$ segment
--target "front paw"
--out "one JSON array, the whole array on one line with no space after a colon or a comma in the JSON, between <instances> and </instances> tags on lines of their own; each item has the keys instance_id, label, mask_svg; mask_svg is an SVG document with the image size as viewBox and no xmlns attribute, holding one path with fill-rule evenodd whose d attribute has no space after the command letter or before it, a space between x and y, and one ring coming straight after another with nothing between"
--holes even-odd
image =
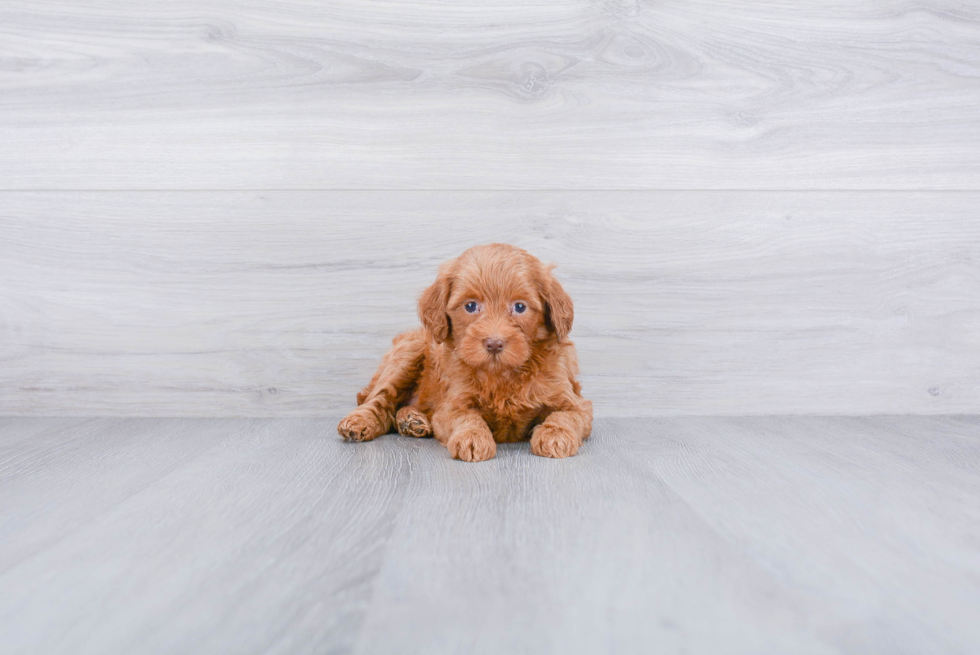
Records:
<instances>
[{"instance_id":1,"label":"front paw","mask_svg":"<svg viewBox=\"0 0 980 655\"><path fill-rule=\"evenodd\" d=\"M371 411L360 408L353 411L338 424L338 432L345 441L367 441L375 439L386 431L377 418Z\"/></svg>"},{"instance_id":2,"label":"front paw","mask_svg":"<svg viewBox=\"0 0 980 655\"><path fill-rule=\"evenodd\" d=\"M452 458L470 462L486 461L496 456L496 444L490 434L474 431L461 431L453 434L445 444Z\"/></svg>"},{"instance_id":3,"label":"front paw","mask_svg":"<svg viewBox=\"0 0 980 655\"><path fill-rule=\"evenodd\" d=\"M581 440L567 430L562 428L541 424L533 430L530 444L532 453L539 456L554 458L564 458L574 456L578 451Z\"/></svg>"}]
</instances>

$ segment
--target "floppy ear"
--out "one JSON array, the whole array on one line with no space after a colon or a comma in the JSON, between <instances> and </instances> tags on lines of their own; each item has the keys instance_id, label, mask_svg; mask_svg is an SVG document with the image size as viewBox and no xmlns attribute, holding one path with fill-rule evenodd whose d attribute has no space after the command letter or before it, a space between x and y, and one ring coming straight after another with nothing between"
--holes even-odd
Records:
<instances>
[{"instance_id":1,"label":"floppy ear","mask_svg":"<svg viewBox=\"0 0 980 655\"><path fill-rule=\"evenodd\" d=\"M418 304L418 314L424 328L439 344L449 339L451 327L447 311L447 306L450 294L451 280L449 262L440 268L436 281L421 294Z\"/></svg>"},{"instance_id":2,"label":"floppy ear","mask_svg":"<svg viewBox=\"0 0 980 655\"><path fill-rule=\"evenodd\" d=\"M546 320L555 333L559 342L564 340L568 335L572 327L574 312L573 303L570 297L551 273L552 266L543 268L542 275L541 295L545 305L545 316Z\"/></svg>"}]
</instances>

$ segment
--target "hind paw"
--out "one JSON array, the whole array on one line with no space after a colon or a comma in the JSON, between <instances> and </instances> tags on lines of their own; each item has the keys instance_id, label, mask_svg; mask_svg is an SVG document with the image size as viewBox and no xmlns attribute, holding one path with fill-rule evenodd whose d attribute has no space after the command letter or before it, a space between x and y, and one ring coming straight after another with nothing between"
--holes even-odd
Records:
<instances>
[{"instance_id":1,"label":"hind paw","mask_svg":"<svg viewBox=\"0 0 980 655\"><path fill-rule=\"evenodd\" d=\"M415 407L407 406L398 410L396 417L396 422L398 431L401 435L419 438L432 436L432 431L431 426L425 414Z\"/></svg>"}]
</instances>

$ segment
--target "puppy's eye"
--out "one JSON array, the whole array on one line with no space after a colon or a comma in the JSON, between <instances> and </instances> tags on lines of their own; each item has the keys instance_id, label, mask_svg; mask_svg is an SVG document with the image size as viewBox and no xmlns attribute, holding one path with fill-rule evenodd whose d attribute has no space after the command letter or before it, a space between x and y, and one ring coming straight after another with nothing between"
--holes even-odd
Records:
<instances>
[{"instance_id":1,"label":"puppy's eye","mask_svg":"<svg viewBox=\"0 0 980 655\"><path fill-rule=\"evenodd\" d=\"M478 303L474 301L471 301L465 304L465 311L469 313L473 313L477 312L479 307Z\"/></svg>"},{"instance_id":2,"label":"puppy's eye","mask_svg":"<svg viewBox=\"0 0 980 655\"><path fill-rule=\"evenodd\" d=\"M527 308L525 304L521 302L514 303L513 309L515 313L520 314L525 312Z\"/></svg>"}]
</instances>

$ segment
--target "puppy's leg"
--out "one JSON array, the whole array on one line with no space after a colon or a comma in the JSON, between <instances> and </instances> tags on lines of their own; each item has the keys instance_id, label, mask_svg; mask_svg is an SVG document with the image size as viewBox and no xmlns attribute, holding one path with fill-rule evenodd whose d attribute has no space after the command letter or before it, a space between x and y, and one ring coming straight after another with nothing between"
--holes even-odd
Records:
<instances>
[{"instance_id":1,"label":"puppy's leg","mask_svg":"<svg viewBox=\"0 0 980 655\"><path fill-rule=\"evenodd\" d=\"M397 336L393 341L393 348L384 356L378 369L368 386L357 395L359 406L345 417L338 426L338 433L347 441L366 441L371 440L389 431L393 425L396 408L411 394L421 371L425 348L425 339L419 330Z\"/></svg>"},{"instance_id":2,"label":"puppy's leg","mask_svg":"<svg viewBox=\"0 0 980 655\"><path fill-rule=\"evenodd\" d=\"M550 413L544 421L533 429L531 437L531 450L534 454L545 457L560 458L569 457L576 454L581 444L591 433L592 415L592 409L591 402L580 399L576 407Z\"/></svg>"},{"instance_id":3,"label":"puppy's leg","mask_svg":"<svg viewBox=\"0 0 980 655\"><path fill-rule=\"evenodd\" d=\"M432 436L432 429L428 419L424 413L417 407L413 405L406 405L397 410L396 417L396 423L399 434L404 436L419 437L428 437Z\"/></svg>"},{"instance_id":4,"label":"puppy's leg","mask_svg":"<svg viewBox=\"0 0 980 655\"><path fill-rule=\"evenodd\" d=\"M432 424L434 437L445 445L453 458L471 462L483 461L493 458L496 453L496 444L488 425L478 413L467 409L446 408L437 410L434 414Z\"/></svg>"}]
</instances>

